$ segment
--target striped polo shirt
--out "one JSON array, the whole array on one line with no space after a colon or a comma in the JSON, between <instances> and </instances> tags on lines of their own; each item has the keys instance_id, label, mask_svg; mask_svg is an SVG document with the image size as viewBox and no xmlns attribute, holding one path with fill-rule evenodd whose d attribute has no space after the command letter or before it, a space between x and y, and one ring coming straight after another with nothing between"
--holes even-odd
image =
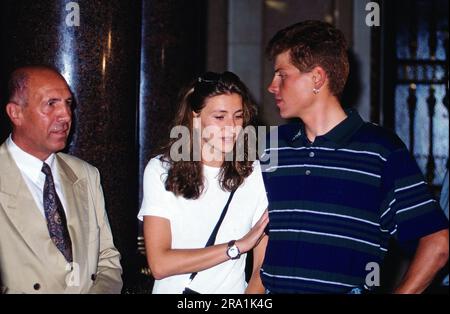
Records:
<instances>
[{"instance_id":1,"label":"striped polo shirt","mask_svg":"<svg viewBox=\"0 0 450 314\"><path fill-rule=\"evenodd\" d=\"M312 143L308 140L302 123L289 124L276 128L278 143L267 138L267 146L262 158L263 176L269 200L269 240L261 273L264 286L272 293L346 293L355 287L366 286L366 278L373 269L373 261L380 266L387 251L389 239L394 237L402 247L408 248L420 238L448 227L448 222L431 194L415 161L401 140L393 133L371 123L364 122L355 110L346 110L347 118L326 134L318 137Z\"/></svg>"}]
</instances>

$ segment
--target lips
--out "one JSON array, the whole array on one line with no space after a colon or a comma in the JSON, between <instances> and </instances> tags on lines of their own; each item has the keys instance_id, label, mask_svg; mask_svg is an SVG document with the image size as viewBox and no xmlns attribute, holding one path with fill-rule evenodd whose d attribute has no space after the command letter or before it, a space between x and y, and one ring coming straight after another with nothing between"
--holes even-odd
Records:
<instances>
[{"instance_id":1,"label":"lips","mask_svg":"<svg viewBox=\"0 0 450 314\"><path fill-rule=\"evenodd\" d=\"M66 124L62 124L64 125L56 125L51 128L51 133L59 134L60 135L64 135L68 132L69 128L70 127Z\"/></svg>"},{"instance_id":2,"label":"lips","mask_svg":"<svg viewBox=\"0 0 450 314\"><path fill-rule=\"evenodd\" d=\"M222 140L227 143L231 143L234 142L234 137L222 137Z\"/></svg>"},{"instance_id":3,"label":"lips","mask_svg":"<svg viewBox=\"0 0 450 314\"><path fill-rule=\"evenodd\" d=\"M281 106L283 102L283 100L279 98L275 98L276 104L279 108Z\"/></svg>"}]
</instances>

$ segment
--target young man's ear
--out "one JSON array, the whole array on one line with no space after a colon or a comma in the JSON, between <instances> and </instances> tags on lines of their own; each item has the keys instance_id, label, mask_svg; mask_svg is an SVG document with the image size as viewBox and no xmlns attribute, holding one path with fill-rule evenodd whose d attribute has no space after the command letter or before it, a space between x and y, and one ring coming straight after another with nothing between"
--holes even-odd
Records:
<instances>
[{"instance_id":1,"label":"young man's ear","mask_svg":"<svg viewBox=\"0 0 450 314\"><path fill-rule=\"evenodd\" d=\"M320 66L316 66L311 72L312 72L312 77L315 89L321 89L323 85L324 85L327 78L327 75L325 70Z\"/></svg>"},{"instance_id":2,"label":"young man's ear","mask_svg":"<svg viewBox=\"0 0 450 314\"><path fill-rule=\"evenodd\" d=\"M9 102L6 106L6 111L9 118L14 126L20 126L22 121L21 116L22 118L22 106L12 102Z\"/></svg>"}]
</instances>

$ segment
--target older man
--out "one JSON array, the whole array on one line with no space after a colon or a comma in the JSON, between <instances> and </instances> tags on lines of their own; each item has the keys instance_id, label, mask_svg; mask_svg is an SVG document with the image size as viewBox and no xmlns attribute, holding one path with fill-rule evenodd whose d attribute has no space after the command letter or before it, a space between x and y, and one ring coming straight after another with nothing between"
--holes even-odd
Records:
<instances>
[{"instance_id":1,"label":"older man","mask_svg":"<svg viewBox=\"0 0 450 314\"><path fill-rule=\"evenodd\" d=\"M120 259L120 254L114 246L111 232L104 206L104 198L97 169L77 158L59 152L65 147L71 126L71 113L72 96L66 81L58 72L48 67L32 66L18 69L12 73L9 84L9 101L5 107L12 124L12 133L0 148L0 293L120 293L122 285Z\"/></svg>"}]
</instances>

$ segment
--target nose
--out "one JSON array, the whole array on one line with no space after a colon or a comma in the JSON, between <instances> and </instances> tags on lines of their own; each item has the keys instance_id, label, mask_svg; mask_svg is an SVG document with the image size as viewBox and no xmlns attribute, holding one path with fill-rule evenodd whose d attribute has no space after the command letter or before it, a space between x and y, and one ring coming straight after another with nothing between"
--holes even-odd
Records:
<instances>
[{"instance_id":1,"label":"nose","mask_svg":"<svg viewBox=\"0 0 450 314\"><path fill-rule=\"evenodd\" d=\"M235 129L238 123L237 124L236 118L233 117L233 119L231 119L231 126L233 127L233 131Z\"/></svg>"},{"instance_id":2,"label":"nose","mask_svg":"<svg viewBox=\"0 0 450 314\"><path fill-rule=\"evenodd\" d=\"M71 110L71 106L68 104L64 104L64 103L59 105L58 116L58 121L63 122L67 122L71 120L72 111Z\"/></svg>"},{"instance_id":3,"label":"nose","mask_svg":"<svg viewBox=\"0 0 450 314\"><path fill-rule=\"evenodd\" d=\"M270 93L274 94L278 92L278 83L276 81L275 76L269 85L268 88L267 88Z\"/></svg>"},{"instance_id":4,"label":"nose","mask_svg":"<svg viewBox=\"0 0 450 314\"><path fill-rule=\"evenodd\" d=\"M233 117L229 117L225 122L223 129L225 135L232 135L228 133L230 133L234 134L237 126L238 125L238 121Z\"/></svg>"}]
</instances>

